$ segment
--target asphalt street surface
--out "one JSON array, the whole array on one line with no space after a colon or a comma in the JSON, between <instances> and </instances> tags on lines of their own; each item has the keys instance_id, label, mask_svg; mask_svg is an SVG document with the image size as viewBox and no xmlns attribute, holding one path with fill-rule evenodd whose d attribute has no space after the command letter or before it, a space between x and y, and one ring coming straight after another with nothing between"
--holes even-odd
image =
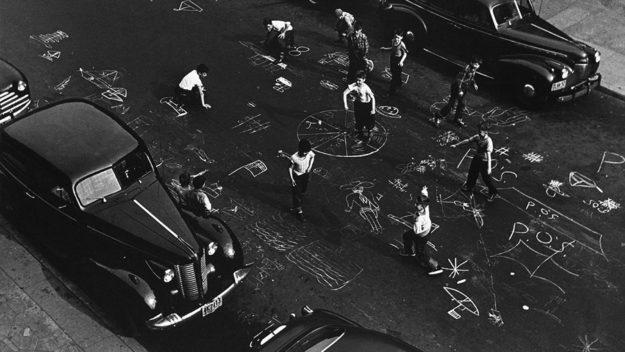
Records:
<instances>
[{"instance_id":1,"label":"asphalt street surface","mask_svg":"<svg viewBox=\"0 0 625 352\"><path fill-rule=\"evenodd\" d=\"M598 92L571 104L546 106L536 112L520 109L497 88L477 78L481 89L469 97L467 129L446 123L438 130L426 120L443 105L456 70L421 53L411 53L404 69L406 82L398 97L386 98L388 54L378 49L389 44L375 15L375 1L341 1L330 7L310 8L305 1L215 0L93 1L42 2L4 1L0 6L0 55L20 68L29 79L36 106L71 97L85 97L114 111L146 141L164 179L169 182L185 168L195 172L208 169L210 199L243 242L247 262L255 262L253 273L216 314L169 332L148 334L137 339L149 351L243 351L252 335L271 319L283 320L306 304L334 310L370 328L387 332L427 351L625 351L624 253L625 133L624 102ZM337 5L362 19L376 66L370 82L378 101L377 130L369 144L358 147L348 131L354 118L342 108L345 49L335 42L333 8ZM496 162L493 175L501 196L490 204L478 186L472 199L459 190L470 164L470 145L450 149L452 143L476 133L475 126L482 120L491 120ZM445 272L430 278L412 259L397 256L402 234L411 222L414 199L421 184L429 186L432 219L436 226L431 238L432 250ZM301 137L310 139L318 155L304 205L307 222L302 223L288 212L291 200L286 159L277 156L279 149L293 154ZM165 103L182 76L201 62L211 67L205 83L210 111L191 105L187 116L180 117ZM290 20L295 27L297 48L287 56L284 68L271 63L259 43L264 37L263 17Z\"/></svg>"}]
</instances>

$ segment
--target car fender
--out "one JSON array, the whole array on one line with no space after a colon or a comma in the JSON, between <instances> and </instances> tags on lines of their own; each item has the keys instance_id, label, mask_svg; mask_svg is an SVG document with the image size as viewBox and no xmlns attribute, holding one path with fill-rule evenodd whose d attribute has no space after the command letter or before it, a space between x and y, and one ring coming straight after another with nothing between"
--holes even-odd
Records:
<instances>
[{"instance_id":1,"label":"car fender","mask_svg":"<svg viewBox=\"0 0 625 352\"><path fill-rule=\"evenodd\" d=\"M517 56L500 58L496 60L496 79L517 79L528 74L543 81L547 86L555 80L555 76L546 62L546 58L533 55L524 55L522 56Z\"/></svg>"},{"instance_id":2,"label":"car fender","mask_svg":"<svg viewBox=\"0 0 625 352\"><path fill-rule=\"evenodd\" d=\"M90 259L95 265L118 279L128 288L139 296L150 310L155 310L157 301L154 292L147 282L138 275L124 269L112 268L107 266L92 259Z\"/></svg>"}]
</instances>

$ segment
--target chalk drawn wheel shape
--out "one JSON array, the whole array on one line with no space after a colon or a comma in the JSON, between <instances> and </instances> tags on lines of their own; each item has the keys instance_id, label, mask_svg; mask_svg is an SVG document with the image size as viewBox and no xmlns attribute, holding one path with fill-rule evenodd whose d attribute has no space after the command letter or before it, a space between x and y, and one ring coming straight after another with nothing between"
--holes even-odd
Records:
<instances>
[{"instance_id":1,"label":"chalk drawn wheel shape","mask_svg":"<svg viewBox=\"0 0 625 352\"><path fill-rule=\"evenodd\" d=\"M460 291L456 289L449 287L444 287L444 289L449 296L450 296L452 301L457 303L458 305L447 312L451 316L455 319L459 319L461 317L457 310L466 311L479 317L479 310L475 304L470 298Z\"/></svg>"},{"instance_id":2,"label":"chalk drawn wheel shape","mask_svg":"<svg viewBox=\"0 0 625 352\"><path fill-rule=\"evenodd\" d=\"M372 131L371 137L367 143L357 144L354 134L354 116L353 111L337 110L326 110L310 115L300 122L297 128L297 136L299 140L304 138L309 140L314 151L324 155L343 158L364 157L376 153L386 144L388 132L377 120L375 126L378 131Z\"/></svg>"}]
</instances>

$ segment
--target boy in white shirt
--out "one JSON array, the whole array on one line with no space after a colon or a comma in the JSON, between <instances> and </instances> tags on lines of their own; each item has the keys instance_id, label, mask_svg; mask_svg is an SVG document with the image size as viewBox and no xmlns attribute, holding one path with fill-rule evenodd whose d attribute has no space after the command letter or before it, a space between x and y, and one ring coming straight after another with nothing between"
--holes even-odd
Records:
<instances>
[{"instance_id":1,"label":"boy in white shirt","mask_svg":"<svg viewBox=\"0 0 625 352\"><path fill-rule=\"evenodd\" d=\"M310 142L306 139L299 140L298 150L299 151L290 156L291 163L289 169L289 176L291 181L292 191L293 208L291 209L296 215L301 222L305 221L302 208L303 194L306 192L310 174L314 160L315 154L312 150Z\"/></svg>"},{"instance_id":2,"label":"boy in white shirt","mask_svg":"<svg viewBox=\"0 0 625 352\"><path fill-rule=\"evenodd\" d=\"M176 102L179 106L189 101L189 98L195 95L199 95L202 106L208 110L212 106L205 102L204 94L205 90L201 78L207 78L208 68L205 64L201 64L184 76L176 88Z\"/></svg>"},{"instance_id":3,"label":"boy in white shirt","mask_svg":"<svg viewBox=\"0 0 625 352\"><path fill-rule=\"evenodd\" d=\"M277 49L279 53L279 58L277 63L282 63L284 59L286 50L295 48L294 39L294 31L293 27L289 21L273 20L266 18L264 18L263 23L267 31L266 38L263 42L269 49Z\"/></svg>"}]
</instances>

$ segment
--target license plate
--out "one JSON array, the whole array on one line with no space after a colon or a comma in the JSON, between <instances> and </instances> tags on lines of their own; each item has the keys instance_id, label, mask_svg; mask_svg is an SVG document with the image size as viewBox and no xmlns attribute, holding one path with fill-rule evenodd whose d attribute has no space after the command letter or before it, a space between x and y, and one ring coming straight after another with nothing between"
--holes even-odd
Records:
<instances>
[{"instance_id":1,"label":"license plate","mask_svg":"<svg viewBox=\"0 0 625 352\"><path fill-rule=\"evenodd\" d=\"M206 304L202 306L201 311L202 309L202 316L205 317L205 316L210 314L217 310L222 304L222 297L218 297L213 300L213 301Z\"/></svg>"},{"instance_id":2,"label":"license plate","mask_svg":"<svg viewBox=\"0 0 625 352\"><path fill-rule=\"evenodd\" d=\"M554 91L559 90L565 88L566 84L566 80L564 80L562 81L556 82L552 84L551 91Z\"/></svg>"}]
</instances>

